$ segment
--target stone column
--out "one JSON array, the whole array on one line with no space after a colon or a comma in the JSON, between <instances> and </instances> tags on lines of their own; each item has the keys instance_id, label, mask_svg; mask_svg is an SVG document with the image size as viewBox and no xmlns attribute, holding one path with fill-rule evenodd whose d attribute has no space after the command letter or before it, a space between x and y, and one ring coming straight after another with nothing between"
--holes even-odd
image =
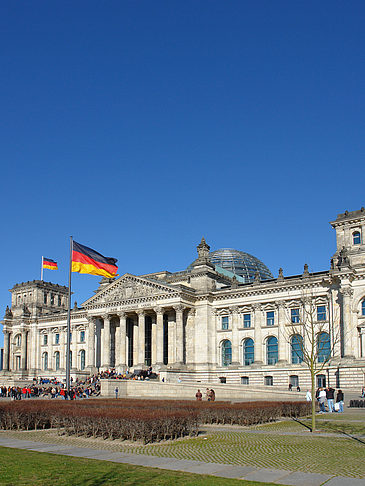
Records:
<instances>
[{"instance_id":1,"label":"stone column","mask_svg":"<svg viewBox=\"0 0 365 486\"><path fill-rule=\"evenodd\" d=\"M133 323L133 367L137 368L138 366L138 361L139 343L138 322L138 315L137 318L134 315L132 319Z\"/></svg>"},{"instance_id":2,"label":"stone column","mask_svg":"<svg viewBox=\"0 0 365 486\"><path fill-rule=\"evenodd\" d=\"M264 357L263 348L264 346L262 340L262 309L260 304L253 304L254 316L254 363L257 363L258 365L262 365L264 361Z\"/></svg>"},{"instance_id":3,"label":"stone column","mask_svg":"<svg viewBox=\"0 0 365 486\"><path fill-rule=\"evenodd\" d=\"M176 362L176 345L175 347L176 339L176 323L175 321L171 319L171 315L169 312L168 319L168 365L172 366L171 365Z\"/></svg>"},{"instance_id":4,"label":"stone column","mask_svg":"<svg viewBox=\"0 0 365 486\"><path fill-rule=\"evenodd\" d=\"M239 328L238 322L239 318L238 307L234 306L230 310L232 322L232 362L231 366L235 366L236 367L240 365L239 346L239 335L238 326Z\"/></svg>"},{"instance_id":5,"label":"stone column","mask_svg":"<svg viewBox=\"0 0 365 486\"><path fill-rule=\"evenodd\" d=\"M186 363L190 364L195 362L195 337L194 333L195 329L195 319L196 309L190 308L188 314L186 326ZM214 358L216 353L214 349ZM214 361L215 363L215 358Z\"/></svg>"},{"instance_id":6,"label":"stone column","mask_svg":"<svg viewBox=\"0 0 365 486\"><path fill-rule=\"evenodd\" d=\"M35 376L35 367L36 369L35 363L36 349L35 345L36 331L34 324L30 327L28 342L28 357L27 359L30 371L30 374L34 374L32 375Z\"/></svg>"},{"instance_id":7,"label":"stone column","mask_svg":"<svg viewBox=\"0 0 365 486\"><path fill-rule=\"evenodd\" d=\"M127 362L126 341L126 323L127 317L125 312L122 312L117 315L119 315L120 325L120 330L119 337L120 341L119 350L120 350L119 357L119 367L123 369L127 367Z\"/></svg>"},{"instance_id":8,"label":"stone column","mask_svg":"<svg viewBox=\"0 0 365 486\"><path fill-rule=\"evenodd\" d=\"M343 307L342 330L342 345L343 357L348 358L352 358L354 357L352 341L352 333L353 331L352 326L351 305L353 292L353 288L347 287L341 290L343 297Z\"/></svg>"},{"instance_id":9,"label":"stone column","mask_svg":"<svg viewBox=\"0 0 365 486\"><path fill-rule=\"evenodd\" d=\"M286 327L287 316L286 315L286 307L284 303L280 302L277 304L278 314L278 363L288 363L287 354L287 345L288 337Z\"/></svg>"},{"instance_id":10,"label":"stone column","mask_svg":"<svg viewBox=\"0 0 365 486\"><path fill-rule=\"evenodd\" d=\"M72 353L70 367L71 371L73 369L74 371L77 367L77 361L78 357L77 354L77 333L75 328L71 328L72 340L72 342L70 344L70 351L72 351Z\"/></svg>"},{"instance_id":11,"label":"stone column","mask_svg":"<svg viewBox=\"0 0 365 486\"><path fill-rule=\"evenodd\" d=\"M9 371L9 356L10 348L9 344L10 340L10 332L6 331L4 331L4 366L3 364L4 371Z\"/></svg>"},{"instance_id":12,"label":"stone column","mask_svg":"<svg viewBox=\"0 0 365 486\"><path fill-rule=\"evenodd\" d=\"M89 317L88 320L88 325L87 346L87 367L90 369L91 373L96 366L95 357L95 318L93 317Z\"/></svg>"},{"instance_id":13,"label":"stone column","mask_svg":"<svg viewBox=\"0 0 365 486\"><path fill-rule=\"evenodd\" d=\"M155 367L157 360L157 326L156 315L153 315L152 318L151 340L151 365Z\"/></svg>"},{"instance_id":14,"label":"stone column","mask_svg":"<svg viewBox=\"0 0 365 486\"><path fill-rule=\"evenodd\" d=\"M106 314L102 316L104 323L104 328L102 346L102 368L106 368L106 369L110 368L111 364L110 363L110 355L111 353L110 344L111 339L110 338L110 320L109 316Z\"/></svg>"},{"instance_id":15,"label":"stone column","mask_svg":"<svg viewBox=\"0 0 365 486\"><path fill-rule=\"evenodd\" d=\"M67 328L60 328L60 370L65 370L66 368L66 344L67 332Z\"/></svg>"},{"instance_id":16,"label":"stone column","mask_svg":"<svg viewBox=\"0 0 365 486\"><path fill-rule=\"evenodd\" d=\"M144 367L145 363L145 313L142 309L137 312L138 316L138 366L142 368Z\"/></svg>"},{"instance_id":17,"label":"stone column","mask_svg":"<svg viewBox=\"0 0 365 486\"><path fill-rule=\"evenodd\" d=\"M184 345L183 322L183 313L184 307L181 305L174 307L176 315L176 351L176 355L175 365L179 365L183 364L184 359L183 354Z\"/></svg>"},{"instance_id":18,"label":"stone column","mask_svg":"<svg viewBox=\"0 0 365 486\"><path fill-rule=\"evenodd\" d=\"M26 330L22 330L21 333L21 370L24 371L27 369L27 332Z\"/></svg>"},{"instance_id":19,"label":"stone column","mask_svg":"<svg viewBox=\"0 0 365 486\"><path fill-rule=\"evenodd\" d=\"M158 307L154 309L156 314L156 328L157 326L156 333L156 363L159 367L163 365L163 309L162 309Z\"/></svg>"}]
</instances>

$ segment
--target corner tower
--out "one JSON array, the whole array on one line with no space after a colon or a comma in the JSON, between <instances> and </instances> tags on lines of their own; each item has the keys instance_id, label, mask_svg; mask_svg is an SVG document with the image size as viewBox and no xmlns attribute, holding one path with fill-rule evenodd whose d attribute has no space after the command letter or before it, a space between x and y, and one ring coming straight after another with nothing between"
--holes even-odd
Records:
<instances>
[{"instance_id":1,"label":"corner tower","mask_svg":"<svg viewBox=\"0 0 365 486\"><path fill-rule=\"evenodd\" d=\"M331 266L334 267L343 265L355 268L365 265L365 246L364 242L365 236L365 209L363 206L360 210L352 211L346 211L343 213L338 214L337 219L330 223L336 231L337 250L332 259Z\"/></svg>"}]
</instances>

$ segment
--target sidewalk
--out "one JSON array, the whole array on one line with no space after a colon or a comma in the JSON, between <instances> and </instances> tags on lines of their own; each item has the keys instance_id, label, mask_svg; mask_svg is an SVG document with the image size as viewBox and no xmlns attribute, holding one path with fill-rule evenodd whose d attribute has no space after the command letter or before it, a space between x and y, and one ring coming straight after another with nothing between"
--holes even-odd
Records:
<instances>
[{"instance_id":1,"label":"sidewalk","mask_svg":"<svg viewBox=\"0 0 365 486\"><path fill-rule=\"evenodd\" d=\"M19 449L93 459L164 469L201 474L213 475L219 477L271 482L284 485L299 486L319 486L324 484L328 486L364 486L364 479L358 479L314 473L294 472L283 470L256 468L252 466L233 466L225 464L211 463L189 460L183 460L117 452L112 452L104 450L78 447L71 447L67 445L54 444L4 437L0 437L0 446Z\"/></svg>"}]
</instances>

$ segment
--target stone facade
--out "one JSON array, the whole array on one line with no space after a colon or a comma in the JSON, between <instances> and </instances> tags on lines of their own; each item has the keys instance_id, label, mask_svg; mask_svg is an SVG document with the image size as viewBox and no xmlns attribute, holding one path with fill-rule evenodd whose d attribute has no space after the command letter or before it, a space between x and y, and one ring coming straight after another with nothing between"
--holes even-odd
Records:
<instances>
[{"instance_id":1,"label":"stone facade","mask_svg":"<svg viewBox=\"0 0 365 486\"><path fill-rule=\"evenodd\" d=\"M84 377L98 370L114 367L120 371L141 369L150 366L169 381L245 384L256 386L269 385L287 387L289 382L309 387L310 375L300 356L310 345L310 336L305 333L312 328L319 351L318 359L326 362L318 377L318 384L329 383L343 388L364 386L365 367L365 209L361 210L340 214L331 224L337 234L337 248L328 271L310 273L306 264L301 275L287 276L280 269L278 278L261 281L258 275L249 283L243 283L211 263L209 255L210 249L203 238L198 247L198 257L186 271L171 273L166 271L140 276L126 274L117 279L102 279L98 289L79 309L76 305L71 312L71 377ZM36 376L65 377L66 349L67 288L41 281L16 284L12 289L12 306L7 309L3 320L4 354L3 379L31 379ZM300 335L305 340L303 349L297 348Z\"/></svg>"}]
</instances>

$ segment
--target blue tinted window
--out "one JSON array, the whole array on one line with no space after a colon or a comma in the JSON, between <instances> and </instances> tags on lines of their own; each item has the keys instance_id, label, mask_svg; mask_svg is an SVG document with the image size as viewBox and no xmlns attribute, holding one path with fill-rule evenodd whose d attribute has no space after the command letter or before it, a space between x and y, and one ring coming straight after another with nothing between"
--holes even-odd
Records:
<instances>
[{"instance_id":1,"label":"blue tinted window","mask_svg":"<svg viewBox=\"0 0 365 486\"><path fill-rule=\"evenodd\" d=\"M291 309L291 322L294 323L299 323L300 321L300 319L299 308L294 308L296 309Z\"/></svg>"},{"instance_id":2,"label":"blue tinted window","mask_svg":"<svg viewBox=\"0 0 365 486\"><path fill-rule=\"evenodd\" d=\"M274 311L269 311L267 312L266 313L266 325L269 326L273 326L275 324Z\"/></svg>"},{"instance_id":3,"label":"blue tinted window","mask_svg":"<svg viewBox=\"0 0 365 486\"><path fill-rule=\"evenodd\" d=\"M326 306L317 306L317 320L320 321L325 321L326 319Z\"/></svg>"},{"instance_id":4,"label":"blue tinted window","mask_svg":"<svg viewBox=\"0 0 365 486\"><path fill-rule=\"evenodd\" d=\"M56 332L55 337L55 344L59 344L59 337L60 337L58 332L57 334Z\"/></svg>"},{"instance_id":5,"label":"blue tinted window","mask_svg":"<svg viewBox=\"0 0 365 486\"><path fill-rule=\"evenodd\" d=\"M362 302L362 315L365 316L365 298Z\"/></svg>"},{"instance_id":6,"label":"blue tinted window","mask_svg":"<svg viewBox=\"0 0 365 486\"><path fill-rule=\"evenodd\" d=\"M244 314L243 316L243 320L244 328L250 328L251 326L251 314Z\"/></svg>"},{"instance_id":7,"label":"blue tinted window","mask_svg":"<svg viewBox=\"0 0 365 486\"><path fill-rule=\"evenodd\" d=\"M80 354L80 369L83 370L85 369L85 350L82 350Z\"/></svg>"},{"instance_id":8,"label":"blue tinted window","mask_svg":"<svg viewBox=\"0 0 365 486\"><path fill-rule=\"evenodd\" d=\"M227 316L223 316L222 319L222 329L224 330L228 329L229 323L229 317Z\"/></svg>"},{"instance_id":9,"label":"blue tinted window","mask_svg":"<svg viewBox=\"0 0 365 486\"><path fill-rule=\"evenodd\" d=\"M273 365L277 363L278 359L278 343L277 338L272 336L273 337L269 337L266 344L267 348L267 364L269 365Z\"/></svg>"},{"instance_id":10,"label":"blue tinted window","mask_svg":"<svg viewBox=\"0 0 365 486\"><path fill-rule=\"evenodd\" d=\"M359 233L358 231L353 233L353 244L356 245L360 245L361 243L361 236L360 231Z\"/></svg>"},{"instance_id":11,"label":"blue tinted window","mask_svg":"<svg viewBox=\"0 0 365 486\"><path fill-rule=\"evenodd\" d=\"M43 337L43 344L46 345L48 344L48 336L46 333Z\"/></svg>"},{"instance_id":12,"label":"blue tinted window","mask_svg":"<svg viewBox=\"0 0 365 486\"><path fill-rule=\"evenodd\" d=\"M231 364L232 362L232 349L231 342L228 340L227 340L222 343L222 364L223 366L227 366Z\"/></svg>"},{"instance_id":13,"label":"blue tinted window","mask_svg":"<svg viewBox=\"0 0 365 486\"><path fill-rule=\"evenodd\" d=\"M246 367L254 362L254 342L251 338L244 340L243 349L243 362Z\"/></svg>"},{"instance_id":14,"label":"blue tinted window","mask_svg":"<svg viewBox=\"0 0 365 486\"><path fill-rule=\"evenodd\" d=\"M328 333L324 332L323 332L318 335L317 344L317 350L318 362L323 362L321 363L328 361L328 360L330 356L330 338Z\"/></svg>"},{"instance_id":15,"label":"blue tinted window","mask_svg":"<svg viewBox=\"0 0 365 486\"><path fill-rule=\"evenodd\" d=\"M83 342L85 341L85 331L80 331L80 341Z\"/></svg>"},{"instance_id":16,"label":"blue tinted window","mask_svg":"<svg viewBox=\"0 0 365 486\"><path fill-rule=\"evenodd\" d=\"M60 353L57 351L55 354L55 369L58 370L59 370L60 366Z\"/></svg>"},{"instance_id":17,"label":"blue tinted window","mask_svg":"<svg viewBox=\"0 0 365 486\"><path fill-rule=\"evenodd\" d=\"M303 340L301 335L293 335L291 339L291 359L293 364L297 364L302 362L303 360L303 345L302 347Z\"/></svg>"}]
</instances>

